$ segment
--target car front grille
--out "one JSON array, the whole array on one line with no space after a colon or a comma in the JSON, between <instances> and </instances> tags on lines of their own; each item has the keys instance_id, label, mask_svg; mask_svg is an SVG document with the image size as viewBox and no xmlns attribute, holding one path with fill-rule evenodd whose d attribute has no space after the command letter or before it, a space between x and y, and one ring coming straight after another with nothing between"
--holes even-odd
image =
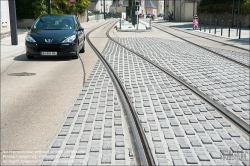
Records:
<instances>
[{"instance_id":1,"label":"car front grille","mask_svg":"<svg viewBox=\"0 0 250 166\"><path fill-rule=\"evenodd\" d=\"M51 44L40 44L39 46L38 44L38 49L39 53L41 51L47 51L60 52L61 51L60 46L61 45Z\"/></svg>"}]
</instances>

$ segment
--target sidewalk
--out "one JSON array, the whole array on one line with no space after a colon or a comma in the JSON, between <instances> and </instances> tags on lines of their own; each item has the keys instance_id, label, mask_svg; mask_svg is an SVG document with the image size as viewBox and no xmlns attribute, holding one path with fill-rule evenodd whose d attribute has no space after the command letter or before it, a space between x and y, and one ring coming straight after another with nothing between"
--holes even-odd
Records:
<instances>
[{"instance_id":1,"label":"sidewalk","mask_svg":"<svg viewBox=\"0 0 250 166\"><path fill-rule=\"evenodd\" d=\"M11 42L11 38L10 36L3 38L0 40L1 46L1 50L0 54L1 56L1 60L11 56L14 56L22 54L25 52L25 38L28 31L28 29L17 29L18 37L18 45L12 45Z\"/></svg>"},{"instance_id":2,"label":"sidewalk","mask_svg":"<svg viewBox=\"0 0 250 166\"><path fill-rule=\"evenodd\" d=\"M230 37L229 34L229 27L222 27L222 34L221 31L221 26L217 26L216 29L216 33L215 30L215 26L213 25L212 24L209 31L209 25L206 25L206 28L202 23L201 28L193 29L192 22L169 22L166 20L160 19L156 19L154 22L166 23L170 27L183 29L191 31L194 31L198 33L211 34L209 35L220 37L231 39L235 39L237 40L246 41L250 42L250 36L249 29L245 28L243 28L242 27L241 32L238 29L238 35L236 35L237 30L236 27L232 28L230 28ZM240 32L240 38L239 40L239 34Z\"/></svg>"}]
</instances>

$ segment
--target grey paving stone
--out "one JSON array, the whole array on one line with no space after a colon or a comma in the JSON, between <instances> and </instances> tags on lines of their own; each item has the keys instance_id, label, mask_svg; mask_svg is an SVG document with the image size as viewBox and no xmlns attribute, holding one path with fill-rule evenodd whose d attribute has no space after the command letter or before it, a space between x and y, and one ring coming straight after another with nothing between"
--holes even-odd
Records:
<instances>
[{"instance_id":1,"label":"grey paving stone","mask_svg":"<svg viewBox=\"0 0 250 166\"><path fill-rule=\"evenodd\" d=\"M201 161L210 161L209 157L207 155L203 154L204 155L197 155L198 159Z\"/></svg>"},{"instance_id":2,"label":"grey paving stone","mask_svg":"<svg viewBox=\"0 0 250 166\"><path fill-rule=\"evenodd\" d=\"M116 129L115 131L115 135L116 135L119 136L117 135L124 136L123 131L124 130L120 130Z\"/></svg>"},{"instance_id":3,"label":"grey paving stone","mask_svg":"<svg viewBox=\"0 0 250 166\"><path fill-rule=\"evenodd\" d=\"M167 139L173 139L173 135L170 133L164 133L164 138Z\"/></svg>"},{"instance_id":4,"label":"grey paving stone","mask_svg":"<svg viewBox=\"0 0 250 166\"><path fill-rule=\"evenodd\" d=\"M123 153L116 153L115 156L115 160L125 160L125 154Z\"/></svg>"},{"instance_id":5,"label":"grey paving stone","mask_svg":"<svg viewBox=\"0 0 250 166\"><path fill-rule=\"evenodd\" d=\"M112 150L112 145L111 141L104 141L103 146L102 144L102 149L105 150Z\"/></svg>"},{"instance_id":6,"label":"grey paving stone","mask_svg":"<svg viewBox=\"0 0 250 166\"><path fill-rule=\"evenodd\" d=\"M155 154L165 154L164 149L162 148L155 148Z\"/></svg>"},{"instance_id":7,"label":"grey paving stone","mask_svg":"<svg viewBox=\"0 0 250 166\"><path fill-rule=\"evenodd\" d=\"M213 160L214 159L221 159L222 158L221 153L217 152L209 152L209 153Z\"/></svg>"},{"instance_id":8,"label":"grey paving stone","mask_svg":"<svg viewBox=\"0 0 250 166\"><path fill-rule=\"evenodd\" d=\"M90 152L99 152L99 147L91 147L90 150Z\"/></svg>"},{"instance_id":9,"label":"grey paving stone","mask_svg":"<svg viewBox=\"0 0 250 166\"><path fill-rule=\"evenodd\" d=\"M77 151L76 154L77 155L86 155L86 150L82 149L81 149Z\"/></svg>"},{"instance_id":10,"label":"grey paving stone","mask_svg":"<svg viewBox=\"0 0 250 166\"><path fill-rule=\"evenodd\" d=\"M218 133L223 140L231 140L231 137L225 132L218 132Z\"/></svg>"},{"instance_id":11,"label":"grey paving stone","mask_svg":"<svg viewBox=\"0 0 250 166\"><path fill-rule=\"evenodd\" d=\"M41 164L41 166L51 166L53 162L54 161L43 161Z\"/></svg>"},{"instance_id":12,"label":"grey paving stone","mask_svg":"<svg viewBox=\"0 0 250 166\"><path fill-rule=\"evenodd\" d=\"M161 141L160 137L155 136L155 138L153 135L152 140L155 142L160 142Z\"/></svg>"},{"instance_id":13,"label":"grey paving stone","mask_svg":"<svg viewBox=\"0 0 250 166\"><path fill-rule=\"evenodd\" d=\"M213 142L222 142L222 140L220 136L216 134L209 134L211 139L212 139Z\"/></svg>"},{"instance_id":14,"label":"grey paving stone","mask_svg":"<svg viewBox=\"0 0 250 166\"><path fill-rule=\"evenodd\" d=\"M179 143L181 149L190 149L190 146L186 143Z\"/></svg>"},{"instance_id":15,"label":"grey paving stone","mask_svg":"<svg viewBox=\"0 0 250 166\"><path fill-rule=\"evenodd\" d=\"M92 166L95 165L96 166L98 163L98 158L94 157L89 157L87 164L88 166Z\"/></svg>"},{"instance_id":16,"label":"grey paving stone","mask_svg":"<svg viewBox=\"0 0 250 166\"><path fill-rule=\"evenodd\" d=\"M54 160L56 156L54 155L48 155L42 160L45 161L53 161Z\"/></svg>"},{"instance_id":17,"label":"grey paving stone","mask_svg":"<svg viewBox=\"0 0 250 166\"><path fill-rule=\"evenodd\" d=\"M205 132L202 128L198 127L196 127L195 130L197 133L205 133Z\"/></svg>"},{"instance_id":18,"label":"grey paving stone","mask_svg":"<svg viewBox=\"0 0 250 166\"><path fill-rule=\"evenodd\" d=\"M63 151L63 152L60 157L61 158L70 158L71 154L71 151Z\"/></svg>"},{"instance_id":19,"label":"grey paving stone","mask_svg":"<svg viewBox=\"0 0 250 166\"><path fill-rule=\"evenodd\" d=\"M170 145L172 146L168 146L168 150L171 151L178 151L178 148L174 145Z\"/></svg>"},{"instance_id":20,"label":"grey paving stone","mask_svg":"<svg viewBox=\"0 0 250 166\"><path fill-rule=\"evenodd\" d=\"M124 147L125 146L124 141L116 141L115 144L116 147Z\"/></svg>"},{"instance_id":21,"label":"grey paving stone","mask_svg":"<svg viewBox=\"0 0 250 166\"><path fill-rule=\"evenodd\" d=\"M191 129L185 129L186 136L187 135L195 135L195 132Z\"/></svg>"},{"instance_id":22,"label":"grey paving stone","mask_svg":"<svg viewBox=\"0 0 250 166\"><path fill-rule=\"evenodd\" d=\"M63 141L62 141L57 140L53 143L52 148L60 148L63 142Z\"/></svg>"},{"instance_id":23,"label":"grey paving stone","mask_svg":"<svg viewBox=\"0 0 250 166\"><path fill-rule=\"evenodd\" d=\"M101 161L102 164L111 164L111 156L104 156L103 154Z\"/></svg>"},{"instance_id":24,"label":"grey paving stone","mask_svg":"<svg viewBox=\"0 0 250 166\"><path fill-rule=\"evenodd\" d=\"M180 166L184 165L184 162L181 160L174 160L173 163L174 166Z\"/></svg>"},{"instance_id":25,"label":"grey paving stone","mask_svg":"<svg viewBox=\"0 0 250 166\"><path fill-rule=\"evenodd\" d=\"M187 164L198 164L197 160L193 157L186 157L186 160Z\"/></svg>"}]
</instances>

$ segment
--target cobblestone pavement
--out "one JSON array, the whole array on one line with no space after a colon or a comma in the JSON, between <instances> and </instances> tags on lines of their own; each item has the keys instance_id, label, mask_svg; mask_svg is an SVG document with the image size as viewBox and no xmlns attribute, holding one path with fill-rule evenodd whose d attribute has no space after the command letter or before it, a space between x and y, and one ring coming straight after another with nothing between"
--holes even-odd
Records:
<instances>
[{"instance_id":1,"label":"cobblestone pavement","mask_svg":"<svg viewBox=\"0 0 250 166\"><path fill-rule=\"evenodd\" d=\"M248 52L248 54L244 53L239 53L235 51L228 50L218 49L217 47L217 49L210 47L206 47L206 48L216 52L222 54L227 57L235 60L242 63L247 65L250 66L250 57Z\"/></svg>"},{"instance_id":2,"label":"cobblestone pavement","mask_svg":"<svg viewBox=\"0 0 250 166\"><path fill-rule=\"evenodd\" d=\"M145 133L157 165L249 165L249 138L222 115L182 85L138 57L117 45L110 40L102 53L119 76L133 103ZM112 83L103 65L98 61L92 73L87 81L54 142L52 144L47 155L41 164L47 165L60 165L64 163L70 165L95 165L110 164L114 165L137 164L134 155L132 139L129 132L123 111L120 105ZM232 63L206 53L207 56L196 47L194 52L184 50L184 47L191 51L190 46L183 43L160 39L146 38L127 38L118 40L122 43L126 43L130 47L135 46L135 49L139 51L143 54L160 63L177 74L186 78L189 82L198 87L205 92L217 92L215 96L222 96L219 100L224 102L226 92L220 90L228 89L229 81L228 75L234 68L235 79L243 84L241 85L236 84L234 88L241 87L242 94L246 94L247 79L246 81L247 72L243 67L235 65L231 70ZM233 106L238 106L242 113L247 113L247 110L242 109L245 103L241 102L240 104L233 103ZM204 74L210 75L214 75L213 80L220 78L218 85ZM222 80L228 86L219 87L223 85ZM248 93L241 98L247 99ZM201 88L207 87L206 91ZM164 47L168 47L165 51ZM213 64L209 61L212 60ZM237 98L232 96L233 99Z\"/></svg>"},{"instance_id":3,"label":"cobblestone pavement","mask_svg":"<svg viewBox=\"0 0 250 166\"><path fill-rule=\"evenodd\" d=\"M165 74L159 71L147 63L111 42L104 52L106 58L113 67L123 82L133 101L139 117L143 126L155 158L159 165L173 164L176 165L190 164L215 165L245 165L249 163L248 155L250 150L248 137L244 137L239 130L235 129L232 124L216 111L196 96L186 88ZM146 41L143 42L133 38L119 39L122 43L128 43L135 46L144 52L153 53L150 55L163 55L163 53L149 51L153 47L157 50L157 43ZM244 157L238 157L231 159L227 158L226 154L238 153L236 151L241 151ZM175 61L175 54L172 61ZM159 40L160 43L165 40ZM148 47L143 44L147 43ZM163 50L158 47L159 51ZM175 45L172 42L171 46Z\"/></svg>"},{"instance_id":4,"label":"cobblestone pavement","mask_svg":"<svg viewBox=\"0 0 250 166\"><path fill-rule=\"evenodd\" d=\"M61 129L44 159L41 165L98 165L102 164L115 165L127 165L129 164L134 165L137 163L134 159L132 147L133 142L133 138L130 137L128 125L126 121L126 116L125 116L117 98L116 91L109 76L99 59L90 76L86 82L74 105Z\"/></svg>"},{"instance_id":5,"label":"cobblestone pavement","mask_svg":"<svg viewBox=\"0 0 250 166\"><path fill-rule=\"evenodd\" d=\"M127 39L117 38L118 41L138 52L174 73L204 93L235 114L249 124L250 116L250 96L249 75L250 77L249 69L240 65L218 56L193 45L186 43L168 40L167 39L147 38L125 38ZM249 56L246 54L236 52L213 48L213 50L230 57L239 56L240 59L245 60L244 62L248 64Z\"/></svg>"}]
</instances>

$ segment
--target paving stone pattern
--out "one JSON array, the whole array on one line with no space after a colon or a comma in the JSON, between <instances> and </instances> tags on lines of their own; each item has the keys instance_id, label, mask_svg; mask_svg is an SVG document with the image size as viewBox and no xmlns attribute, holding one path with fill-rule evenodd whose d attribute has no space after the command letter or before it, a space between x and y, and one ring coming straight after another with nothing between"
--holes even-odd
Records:
<instances>
[{"instance_id":1,"label":"paving stone pattern","mask_svg":"<svg viewBox=\"0 0 250 166\"><path fill-rule=\"evenodd\" d=\"M41 165L105 165L134 165L135 163L133 153L131 140L134 140L130 136L128 129L128 125L125 120L123 110L117 98L116 92L109 76L101 62L98 61L85 84L74 105L66 119L60 131L51 146L47 154L41 163Z\"/></svg>"},{"instance_id":2,"label":"paving stone pattern","mask_svg":"<svg viewBox=\"0 0 250 166\"><path fill-rule=\"evenodd\" d=\"M241 53L235 51L227 50L216 48L210 47L206 47L206 48L218 53L219 53L225 56L235 60L242 63L247 65L250 66L250 58L249 54Z\"/></svg>"},{"instance_id":3,"label":"paving stone pattern","mask_svg":"<svg viewBox=\"0 0 250 166\"><path fill-rule=\"evenodd\" d=\"M169 70L208 96L218 103L232 112L244 121L250 124L250 80L249 78L250 74L249 69L219 56L209 52L191 44L164 39L154 38L116 38L117 41L138 52L156 63ZM246 54L229 51L214 48L213 50L220 53L235 57L236 56L245 61L245 63L249 63L249 55L247 59Z\"/></svg>"},{"instance_id":4,"label":"paving stone pattern","mask_svg":"<svg viewBox=\"0 0 250 166\"><path fill-rule=\"evenodd\" d=\"M249 138L238 130L225 118L213 108L200 99L185 87L167 75L163 73L140 58L123 49L113 42L109 42L107 47L103 52L107 60L119 76L125 87L135 107L142 126L143 127L153 155L157 165L195 165L230 165L235 162L238 165L245 165L245 161L249 161ZM130 46L133 45L143 51L144 55L150 54L152 58L161 54L165 51L161 48L157 54L149 49L164 41L159 39L159 43L149 42L148 39L144 40L130 38L119 39L119 41ZM175 53L172 58L168 57L171 62L179 62L175 60ZM178 72L169 62L168 67ZM242 156L231 158L234 154L242 154ZM190 63L187 61L186 67Z\"/></svg>"}]
</instances>

